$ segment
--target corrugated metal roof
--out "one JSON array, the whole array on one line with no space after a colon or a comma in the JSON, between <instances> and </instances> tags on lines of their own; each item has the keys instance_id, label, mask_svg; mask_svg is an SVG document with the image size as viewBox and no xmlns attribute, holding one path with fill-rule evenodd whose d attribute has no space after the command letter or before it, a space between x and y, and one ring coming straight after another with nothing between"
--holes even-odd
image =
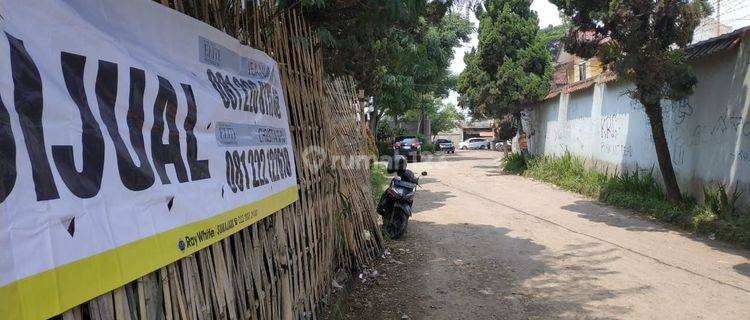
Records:
<instances>
[{"instance_id":1,"label":"corrugated metal roof","mask_svg":"<svg viewBox=\"0 0 750 320\"><path fill-rule=\"evenodd\" d=\"M475 128L473 129L491 128L492 126L493 120L484 120L480 121L463 122L461 125L462 128Z\"/></svg>"},{"instance_id":2,"label":"corrugated metal roof","mask_svg":"<svg viewBox=\"0 0 750 320\"><path fill-rule=\"evenodd\" d=\"M750 31L750 27L745 27L726 34L693 44L685 48L685 51L687 59L695 59L714 54L730 49L739 43L746 32Z\"/></svg>"}]
</instances>

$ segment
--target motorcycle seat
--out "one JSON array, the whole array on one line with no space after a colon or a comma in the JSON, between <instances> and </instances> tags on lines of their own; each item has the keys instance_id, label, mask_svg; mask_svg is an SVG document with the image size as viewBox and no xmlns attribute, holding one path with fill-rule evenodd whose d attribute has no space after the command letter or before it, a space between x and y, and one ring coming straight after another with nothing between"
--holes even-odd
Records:
<instances>
[{"instance_id":1,"label":"motorcycle seat","mask_svg":"<svg viewBox=\"0 0 750 320\"><path fill-rule=\"evenodd\" d=\"M409 182L400 180L394 180L394 186L397 187L407 188L411 189L415 189L417 185L414 183Z\"/></svg>"}]
</instances>

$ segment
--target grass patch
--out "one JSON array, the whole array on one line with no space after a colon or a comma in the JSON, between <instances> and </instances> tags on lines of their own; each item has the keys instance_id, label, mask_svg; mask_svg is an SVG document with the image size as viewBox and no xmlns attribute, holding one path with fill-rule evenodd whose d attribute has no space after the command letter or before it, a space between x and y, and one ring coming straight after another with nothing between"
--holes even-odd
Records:
<instances>
[{"instance_id":1,"label":"grass patch","mask_svg":"<svg viewBox=\"0 0 750 320\"><path fill-rule=\"evenodd\" d=\"M376 141L376 147L378 154L379 158L381 156L393 156L393 147L391 143L384 141Z\"/></svg>"},{"instance_id":2,"label":"grass patch","mask_svg":"<svg viewBox=\"0 0 750 320\"><path fill-rule=\"evenodd\" d=\"M511 174L521 174L527 170L527 161L524 155L519 153L512 153L505 159L502 165L504 171Z\"/></svg>"},{"instance_id":3,"label":"grass patch","mask_svg":"<svg viewBox=\"0 0 750 320\"><path fill-rule=\"evenodd\" d=\"M590 197L596 197L601 191L605 184L607 175L591 170L586 169L584 162L579 159L567 154L564 157L556 158L547 156L528 158L527 163L528 168L524 174L537 179L556 184L562 188L571 191L583 194Z\"/></svg>"},{"instance_id":4,"label":"grass patch","mask_svg":"<svg viewBox=\"0 0 750 320\"><path fill-rule=\"evenodd\" d=\"M564 189L585 195L614 206L631 209L664 222L670 223L692 232L711 235L717 239L738 244L750 250L750 212L739 207L740 192L736 191L731 192L725 185L704 188L704 202L699 204L691 198L685 197L686 207L682 208L672 205L651 171L634 171L619 173L600 172L592 169L581 159L568 154L561 157L544 156L534 157L525 157L521 155L509 156L503 164L503 169L509 173L519 174L556 185Z\"/></svg>"},{"instance_id":5,"label":"grass patch","mask_svg":"<svg viewBox=\"0 0 750 320\"><path fill-rule=\"evenodd\" d=\"M370 178L371 194L374 207L377 207L378 202L382 194L385 190L389 183L389 178L386 171L386 166L382 164L376 163L370 168Z\"/></svg>"}]
</instances>

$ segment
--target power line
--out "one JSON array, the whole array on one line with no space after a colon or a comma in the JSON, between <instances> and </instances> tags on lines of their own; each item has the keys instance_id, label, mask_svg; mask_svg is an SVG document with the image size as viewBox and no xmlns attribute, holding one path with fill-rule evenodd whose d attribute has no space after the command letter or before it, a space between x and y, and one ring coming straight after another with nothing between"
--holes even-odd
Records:
<instances>
[{"instance_id":1,"label":"power line","mask_svg":"<svg viewBox=\"0 0 750 320\"><path fill-rule=\"evenodd\" d=\"M750 1L746 0L710 0L709 3L713 6L714 11L711 16L716 22L716 31L717 35L720 34L723 25L729 25L734 23L734 26L737 26L736 22L741 21L746 21L750 20Z\"/></svg>"},{"instance_id":2,"label":"power line","mask_svg":"<svg viewBox=\"0 0 750 320\"><path fill-rule=\"evenodd\" d=\"M727 15L739 13L743 10L750 8L750 2L743 0L734 1L728 0L715 0L712 4L714 8L714 14L720 14L725 16Z\"/></svg>"},{"instance_id":3,"label":"power line","mask_svg":"<svg viewBox=\"0 0 750 320\"><path fill-rule=\"evenodd\" d=\"M750 3L745 2L745 3L726 4L722 3L720 8L721 14L725 15L732 14L740 13L744 10L750 8Z\"/></svg>"}]
</instances>

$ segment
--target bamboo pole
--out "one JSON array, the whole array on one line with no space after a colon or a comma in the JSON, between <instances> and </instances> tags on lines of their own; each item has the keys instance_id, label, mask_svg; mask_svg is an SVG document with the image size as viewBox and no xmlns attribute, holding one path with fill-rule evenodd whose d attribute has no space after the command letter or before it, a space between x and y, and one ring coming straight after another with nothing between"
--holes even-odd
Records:
<instances>
[{"instance_id":1,"label":"bamboo pole","mask_svg":"<svg viewBox=\"0 0 750 320\"><path fill-rule=\"evenodd\" d=\"M272 0L246 1L244 10L239 1L209 0L157 0L162 4L203 21L270 55L278 63L288 114L298 179L299 201L245 229L194 254L142 277L132 283L63 313L63 319L81 319L85 313L93 319L303 319L319 317L321 302L331 293L331 281L337 269L351 270L363 267L379 255L383 245L382 238L374 216L368 181L370 169L364 164L351 165L349 161L333 161L332 157L367 155L367 134L356 93L356 84L351 77L327 78L323 69L323 49L300 13L295 10L278 10ZM301 159L305 149L313 146L321 148L329 156L319 159Z\"/></svg>"}]
</instances>

